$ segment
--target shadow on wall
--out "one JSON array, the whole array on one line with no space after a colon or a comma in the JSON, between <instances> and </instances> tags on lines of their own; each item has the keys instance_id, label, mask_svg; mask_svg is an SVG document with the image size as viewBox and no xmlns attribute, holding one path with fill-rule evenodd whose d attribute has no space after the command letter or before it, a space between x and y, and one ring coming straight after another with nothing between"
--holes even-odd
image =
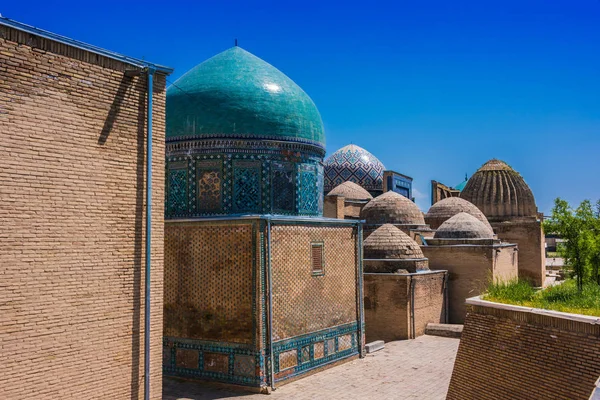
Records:
<instances>
[{"instance_id":1,"label":"shadow on wall","mask_svg":"<svg viewBox=\"0 0 600 400\"><path fill-rule=\"evenodd\" d=\"M120 111L122 103L126 93L132 82L132 78L128 76L123 75L116 94L111 105L108 115L106 119L99 138L98 139L98 145L104 145L110 134ZM141 126L142 136L142 140L143 142L145 114L145 93L143 93L143 101L141 101L140 106L142 113L141 124L138 111L138 130Z\"/></svg>"}]
</instances>

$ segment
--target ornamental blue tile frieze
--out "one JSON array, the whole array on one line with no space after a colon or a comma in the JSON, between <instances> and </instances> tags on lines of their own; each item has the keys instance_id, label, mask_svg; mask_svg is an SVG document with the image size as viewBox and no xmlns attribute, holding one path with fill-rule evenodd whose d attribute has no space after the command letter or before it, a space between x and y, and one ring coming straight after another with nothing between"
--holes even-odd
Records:
<instances>
[{"instance_id":1,"label":"ornamental blue tile frieze","mask_svg":"<svg viewBox=\"0 0 600 400\"><path fill-rule=\"evenodd\" d=\"M234 152L231 148L223 149L214 149L210 152L203 145L189 146L185 152L177 149L170 152L168 145L166 166L167 180L165 218L178 218L246 214L272 214L318 216L322 215L323 203L323 174L322 159L319 153L296 147L295 151L287 150L282 151L279 143L272 145L268 142L243 141L231 143L247 146Z\"/></svg>"},{"instance_id":2,"label":"ornamental blue tile frieze","mask_svg":"<svg viewBox=\"0 0 600 400\"><path fill-rule=\"evenodd\" d=\"M383 164L373 155L366 150L358 146L352 144L344 147L338 150L325 160L324 165L324 191L327 193L340 184L347 181L354 182L368 191L383 191L383 175L385 168Z\"/></svg>"}]
</instances>

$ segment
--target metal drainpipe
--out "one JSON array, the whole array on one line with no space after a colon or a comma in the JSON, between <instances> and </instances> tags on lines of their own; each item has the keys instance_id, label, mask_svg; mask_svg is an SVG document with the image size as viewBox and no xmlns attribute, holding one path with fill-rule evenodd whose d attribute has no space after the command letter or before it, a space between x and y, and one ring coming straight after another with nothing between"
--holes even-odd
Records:
<instances>
[{"instance_id":1,"label":"metal drainpipe","mask_svg":"<svg viewBox=\"0 0 600 400\"><path fill-rule=\"evenodd\" d=\"M146 163L146 244L145 283L145 317L144 360L144 400L150 400L150 302L151 280L151 228L152 206L152 143L153 139L152 134L153 110L153 80L155 69L149 66L147 69L148 87L147 114L147 140Z\"/></svg>"},{"instance_id":2,"label":"metal drainpipe","mask_svg":"<svg viewBox=\"0 0 600 400\"><path fill-rule=\"evenodd\" d=\"M358 301L359 311L359 322L358 320L359 328L359 341L358 345L359 349L359 357L362 358L364 357L363 351L364 333L363 329L364 321L364 299L363 276L363 270L362 266L363 254L362 255L363 244L362 237L363 233L362 228L362 224L358 224L357 231L357 255L358 261L357 265L358 291L359 303Z\"/></svg>"},{"instance_id":3,"label":"metal drainpipe","mask_svg":"<svg viewBox=\"0 0 600 400\"><path fill-rule=\"evenodd\" d=\"M415 282L413 276L410 276L410 282L411 302L411 333L412 339L415 339L416 335L415 326L415 317L414 296L414 286Z\"/></svg>"},{"instance_id":4,"label":"metal drainpipe","mask_svg":"<svg viewBox=\"0 0 600 400\"><path fill-rule=\"evenodd\" d=\"M267 267L268 289L268 295L269 303L268 307L269 317L268 329L269 341L269 348L270 366L269 370L270 374L270 384L272 390L276 390L275 384L274 369L273 339L273 309L272 302L273 304L272 293L272 277L271 254L271 220L269 217L267 220Z\"/></svg>"},{"instance_id":5,"label":"metal drainpipe","mask_svg":"<svg viewBox=\"0 0 600 400\"><path fill-rule=\"evenodd\" d=\"M448 290L449 282L448 283L449 277L449 273L447 270L444 275L444 299L445 323L448 324L450 320L448 312L449 312L448 294Z\"/></svg>"}]
</instances>

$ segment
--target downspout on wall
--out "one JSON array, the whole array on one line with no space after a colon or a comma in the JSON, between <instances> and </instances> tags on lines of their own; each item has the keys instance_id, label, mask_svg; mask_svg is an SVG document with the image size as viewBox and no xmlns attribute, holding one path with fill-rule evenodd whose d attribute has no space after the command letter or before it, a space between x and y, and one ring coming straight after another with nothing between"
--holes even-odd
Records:
<instances>
[{"instance_id":1,"label":"downspout on wall","mask_svg":"<svg viewBox=\"0 0 600 400\"><path fill-rule=\"evenodd\" d=\"M148 92L147 103L147 140L146 163L146 242L145 285L145 313L144 344L144 400L150 400L150 321L151 311L150 307L151 293L151 251L152 191L152 147L153 137L152 133L153 121L153 81L155 70L153 67L147 67L147 77L148 81L147 88Z\"/></svg>"}]
</instances>

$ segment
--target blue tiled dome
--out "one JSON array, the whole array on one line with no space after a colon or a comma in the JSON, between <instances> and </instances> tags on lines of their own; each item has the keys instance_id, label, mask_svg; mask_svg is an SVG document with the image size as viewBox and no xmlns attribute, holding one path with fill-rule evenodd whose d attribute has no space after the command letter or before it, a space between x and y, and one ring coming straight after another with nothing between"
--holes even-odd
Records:
<instances>
[{"instance_id":1,"label":"blue tiled dome","mask_svg":"<svg viewBox=\"0 0 600 400\"><path fill-rule=\"evenodd\" d=\"M347 181L354 182L368 191L379 191L383 190L383 174L385 167L376 157L366 150L356 145L350 144L338 150L325 160L324 165L324 187L325 191L329 191L340 184Z\"/></svg>"},{"instance_id":2,"label":"blue tiled dome","mask_svg":"<svg viewBox=\"0 0 600 400\"><path fill-rule=\"evenodd\" d=\"M275 67L239 47L233 47L201 63L180 77L167 91L166 138L183 140L197 138L269 139L308 143L324 148L325 142L324 128L319 112L310 97L295 83Z\"/></svg>"}]
</instances>

